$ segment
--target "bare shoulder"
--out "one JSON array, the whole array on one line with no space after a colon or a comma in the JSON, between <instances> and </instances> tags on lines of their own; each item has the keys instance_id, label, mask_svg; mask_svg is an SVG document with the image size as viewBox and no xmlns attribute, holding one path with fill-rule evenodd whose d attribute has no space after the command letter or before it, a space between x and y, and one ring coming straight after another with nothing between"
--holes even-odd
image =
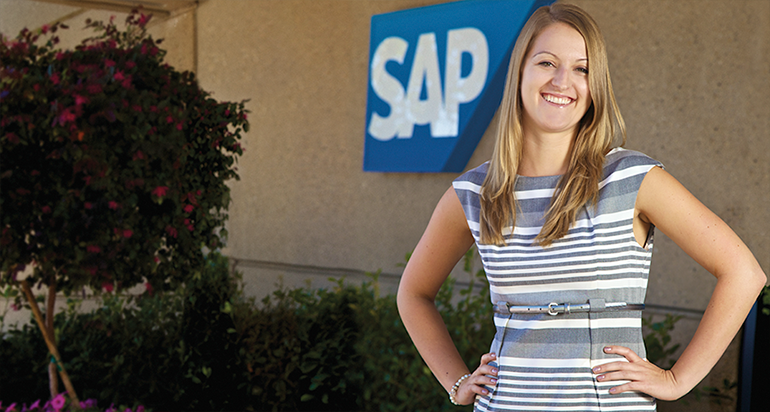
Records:
<instances>
[{"instance_id":1,"label":"bare shoulder","mask_svg":"<svg viewBox=\"0 0 770 412\"><path fill-rule=\"evenodd\" d=\"M462 206L455 192L454 188L450 187L444 194L438 203L429 222L404 271L401 282L401 290L408 288L425 294L434 296L440 286L457 263L472 245L474 240L467 223Z\"/></svg>"},{"instance_id":2,"label":"bare shoulder","mask_svg":"<svg viewBox=\"0 0 770 412\"><path fill-rule=\"evenodd\" d=\"M718 277L735 265L757 265L753 256L747 247L732 229L713 212L694 196L679 182L666 171L658 167L654 167L646 175L639 190L636 203L636 211L642 220L652 224L668 236L689 255L707 270Z\"/></svg>"}]
</instances>

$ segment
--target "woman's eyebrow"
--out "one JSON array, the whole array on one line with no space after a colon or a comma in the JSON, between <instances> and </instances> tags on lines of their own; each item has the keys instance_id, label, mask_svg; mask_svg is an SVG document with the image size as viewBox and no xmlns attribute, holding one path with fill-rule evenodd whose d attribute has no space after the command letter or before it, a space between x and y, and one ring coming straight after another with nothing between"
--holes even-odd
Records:
<instances>
[{"instance_id":1,"label":"woman's eyebrow","mask_svg":"<svg viewBox=\"0 0 770 412\"><path fill-rule=\"evenodd\" d=\"M534 54L533 54L532 58L534 58L542 54L546 54L550 55L554 57L558 57L553 53L548 51L541 51ZM577 61L588 61L588 59L587 57L583 57L576 60Z\"/></svg>"}]
</instances>

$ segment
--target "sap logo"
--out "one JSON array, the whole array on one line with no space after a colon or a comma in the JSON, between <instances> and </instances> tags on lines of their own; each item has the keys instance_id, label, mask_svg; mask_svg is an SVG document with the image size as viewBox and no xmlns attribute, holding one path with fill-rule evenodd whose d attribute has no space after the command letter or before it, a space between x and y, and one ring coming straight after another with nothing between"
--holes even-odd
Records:
<instances>
[{"instance_id":1,"label":"sap logo","mask_svg":"<svg viewBox=\"0 0 770 412\"><path fill-rule=\"evenodd\" d=\"M465 167L500 103L509 57L520 29L535 9L555 0L474 0L456 2L372 16L371 22L369 72L364 149L364 170L386 172L461 172Z\"/></svg>"},{"instance_id":2,"label":"sap logo","mask_svg":"<svg viewBox=\"0 0 770 412\"><path fill-rule=\"evenodd\" d=\"M377 96L390 106L390 115L384 118L376 112L372 113L369 123L368 132L376 140L387 141L393 138L412 138L414 125L430 124L431 137L457 137L459 128L459 106L477 98L483 89L487 78L489 59L488 43L483 33L475 28L464 28L447 31L446 67L444 71L443 92L439 66L438 46L435 33L424 33L419 36L406 91L398 80L387 72L385 63L392 61L403 64L409 44L403 39L395 36L387 38L380 43L371 61L371 86ZM470 54L473 64L468 74L463 76L462 57L464 53Z\"/></svg>"}]
</instances>

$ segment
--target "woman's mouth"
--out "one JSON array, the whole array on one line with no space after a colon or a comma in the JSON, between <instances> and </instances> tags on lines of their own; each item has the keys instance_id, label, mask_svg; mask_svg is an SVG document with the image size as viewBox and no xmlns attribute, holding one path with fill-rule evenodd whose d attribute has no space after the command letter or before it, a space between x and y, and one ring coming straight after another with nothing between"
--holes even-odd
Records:
<instances>
[{"instance_id":1,"label":"woman's mouth","mask_svg":"<svg viewBox=\"0 0 770 412\"><path fill-rule=\"evenodd\" d=\"M568 97L559 97L554 95L548 94L542 94L543 98L548 102L551 103L558 105L567 105L571 103L574 99L572 99Z\"/></svg>"}]
</instances>

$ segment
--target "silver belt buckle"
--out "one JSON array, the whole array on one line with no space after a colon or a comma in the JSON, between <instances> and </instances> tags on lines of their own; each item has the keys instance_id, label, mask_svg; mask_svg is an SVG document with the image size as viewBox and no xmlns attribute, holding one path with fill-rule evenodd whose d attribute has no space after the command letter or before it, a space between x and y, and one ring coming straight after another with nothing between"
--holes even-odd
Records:
<instances>
[{"instance_id":1,"label":"silver belt buckle","mask_svg":"<svg viewBox=\"0 0 770 412\"><path fill-rule=\"evenodd\" d=\"M554 316L558 315L558 314L564 312L557 311L557 306L559 306L556 302L552 302L548 304L548 314Z\"/></svg>"}]
</instances>

